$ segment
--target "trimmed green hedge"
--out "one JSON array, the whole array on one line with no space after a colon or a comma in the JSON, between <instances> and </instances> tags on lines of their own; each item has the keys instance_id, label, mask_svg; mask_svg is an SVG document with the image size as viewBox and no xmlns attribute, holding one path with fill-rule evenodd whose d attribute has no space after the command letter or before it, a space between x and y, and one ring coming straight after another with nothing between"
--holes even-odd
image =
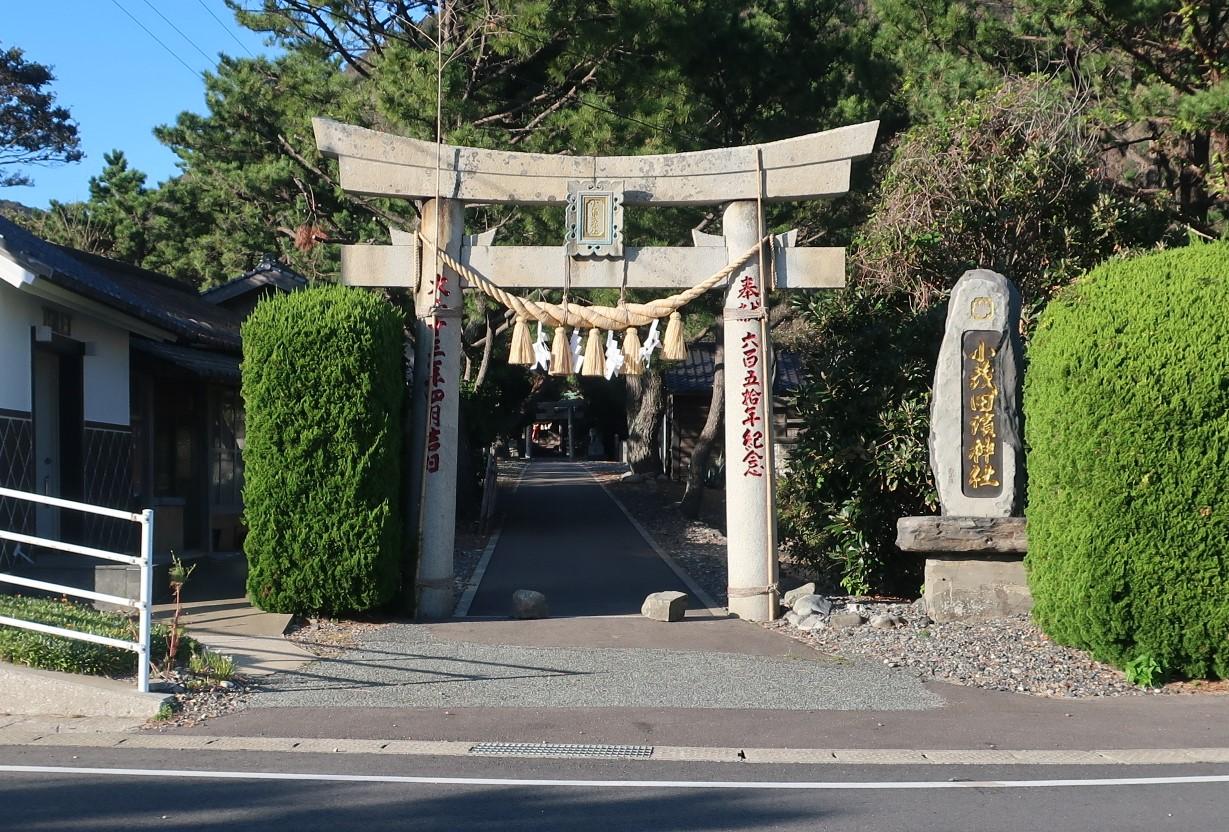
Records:
<instances>
[{"instance_id":1,"label":"trimmed green hedge","mask_svg":"<svg viewBox=\"0 0 1229 832\"><path fill-rule=\"evenodd\" d=\"M1055 641L1088 649L1096 658L1122 666L1141 657L1152 657L1167 674L1229 678L1229 244L1215 242L1108 263L1088 274L1047 307L1030 348L1024 399L1029 472L1028 507L1030 549L1026 559L1038 623Z\"/></svg>"},{"instance_id":2,"label":"trimmed green hedge","mask_svg":"<svg viewBox=\"0 0 1229 832\"><path fill-rule=\"evenodd\" d=\"M333 613L368 610L388 602L399 589L400 580L403 362L402 320L393 307L373 293L333 285L275 297L261 303L243 325L243 393L246 410L245 484L244 491L249 597L264 610L291 613Z\"/></svg>"},{"instance_id":3,"label":"trimmed green hedge","mask_svg":"<svg viewBox=\"0 0 1229 832\"><path fill-rule=\"evenodd\" d=\"M74 673L123 677L136 675L136 654L123 649L0 625L0 661L43 669ZM135 640L138 634L138 623L124 613L99 611L87 605L56 599L6 595L0 595L0 615L123 640ZM168 626L155 623L151 633L152 662L161 667L166 657ZM181 638L177 659L184 660L193 652L195 644L190 638Z\"/></svg>"}]
</instances>

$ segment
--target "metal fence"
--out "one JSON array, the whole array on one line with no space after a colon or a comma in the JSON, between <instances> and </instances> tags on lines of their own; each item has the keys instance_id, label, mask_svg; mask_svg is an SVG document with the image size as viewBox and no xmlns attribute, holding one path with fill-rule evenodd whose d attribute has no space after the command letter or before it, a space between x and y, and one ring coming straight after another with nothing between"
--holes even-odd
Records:
<instances>
[{"instance_id":1,"label":"metal fence","mask_svg":"<svg viewBox=\"0 0 1229 832\"><path fill-rule=\"evenodd\" d=\"M136 654L138 663L137 686L142 693L149 691L151 617L153 589L153 511L149 509L135 513L0 487L0 498L24 501L132 522L140 526L140 554L135 556L0 529L0 539L30 546L39 547L140 567L140 599L126 598L28 578L8 573L0 573L0 582L33 589L63 594L137 610L139 615L138 636L137 641L127 641L0 615L0 624L53 635L129 650Z\"/></svg>"}]
</instances>

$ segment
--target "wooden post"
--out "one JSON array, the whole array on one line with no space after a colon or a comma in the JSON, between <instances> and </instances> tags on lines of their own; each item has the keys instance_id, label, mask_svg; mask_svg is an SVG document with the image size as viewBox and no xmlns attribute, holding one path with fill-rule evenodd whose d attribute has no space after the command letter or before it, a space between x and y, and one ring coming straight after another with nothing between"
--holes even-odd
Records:
<instances>
[{"instance_id":1,"label":"wooden post","mask_svg":"<svg viewBox=\"0 0 1229 832\"><path fill-rule=\"evenodd\" d=\"M729 611L743 618L762 622L775 619L777 603L777 557L775 549L775 512L772 505L772 458L773 436L770 365L766 358L767 309L758 257L754 259L732 277L724 309L724 348L726 375L724 404ZM755 244L759 236L758 205L752 200L730 202L723 213L723 233L729 258L733 260Z\"/></svg>"},{"instance_id":2,"label":"wooden post","mask_svg":"<svg viewBox=\"0 0 1229 832\"><path fill-rule=\"evenodd\" d=\"M418 346L414 385L415 445L413 474L421 477L417 541L419 558L416 587L416 611L419 618L442 618L450 616L454 607L453 556L455 529L462 297L461 281L451 269L438 265L429 246L424 248L415 300L418 322ZM464 230L463 203L451 199L427 200L422 203L421 230L427 241L438 240L440 247L455 257L460 251Z\"/></svg>"},{"instance_id":3,"label":"wooden post","mask_svg":"<svg viewBox=\"0 0 1229 832\"><path fill-rule=\"evenodd\" d=\"M571 461L575 459L574 426L574 409L569 403L567 417L568 442L567 445L568 457Z\"/></svg>"}]
</instances>

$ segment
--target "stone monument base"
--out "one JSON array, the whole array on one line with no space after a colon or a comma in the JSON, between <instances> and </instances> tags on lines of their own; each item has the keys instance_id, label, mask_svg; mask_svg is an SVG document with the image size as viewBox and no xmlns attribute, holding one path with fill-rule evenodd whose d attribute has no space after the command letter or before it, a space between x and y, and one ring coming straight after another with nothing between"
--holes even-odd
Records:
<instances>
[{"instance_id":1,"label":"stone monument base","mask_svg":"<svg viewBox=\"0 0 1229 832\"><path fill-rule=\"evenodd\" d=\"M897 545L902 551L925 553L924 598L927 613L935 622L989 620L1028 612L1033 606L1023 564L1027 543L1025 518L1020 517L908 517L899 519Z\"/></svg>"}]
</instances>

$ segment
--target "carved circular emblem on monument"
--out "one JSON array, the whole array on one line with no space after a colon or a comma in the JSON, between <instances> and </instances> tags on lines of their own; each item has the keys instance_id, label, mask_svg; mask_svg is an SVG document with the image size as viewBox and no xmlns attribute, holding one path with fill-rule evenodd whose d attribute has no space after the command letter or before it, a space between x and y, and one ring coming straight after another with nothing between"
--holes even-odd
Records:
<instances>
[{"instance_id":1,"label":"carved circular emblem on monument","mask_svg":"<svg viewBox=\"0 0 1229 832\"><path fill-rule=\"evenodd\" d=\"M994 304L991 298L984 296L974 297L971 302L969 312L971 318L975 320L986 320L992 317L994 313Z\"/></svg>"}]
</instances>

